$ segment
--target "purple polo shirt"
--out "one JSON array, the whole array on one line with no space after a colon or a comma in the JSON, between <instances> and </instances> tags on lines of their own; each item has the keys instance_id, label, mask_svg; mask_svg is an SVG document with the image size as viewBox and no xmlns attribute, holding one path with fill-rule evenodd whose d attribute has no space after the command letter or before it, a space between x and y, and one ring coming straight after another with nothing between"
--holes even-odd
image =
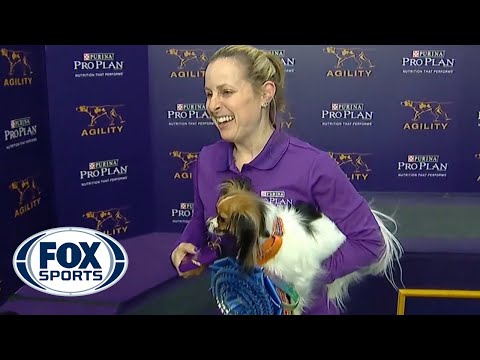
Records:
<instances>
[{"instance_id":1,"label":"purple polo shirt","mask_svg":"<svg viewBox=\"0 0 480 360\"><path fill-rule=\"evenodd\" d=\"M255 192L272 203L283 204L305 201L314 204L331 219L335 222L341 231L347 236L347 240L335 254L324 264L330 273L321 283L329 283L376 260L382 249L381 233L366 201L356 190L345 174L327 152L322 151L280 130L276 129L261 152L251 163L243 165L241 173L235 165L233 157L233 145L222 140L202 148L193 169L194 201L194 214L177 243L190 242L200 248L206 245L207 239L206 219L216 215L215 206L219 195L218 186L224 179L240 175L250 178ZM338 311L332 306L327 307L324 285L319 284L317 303L309 310L308 314L334 314Z\"/></svg>"}]
</instances>

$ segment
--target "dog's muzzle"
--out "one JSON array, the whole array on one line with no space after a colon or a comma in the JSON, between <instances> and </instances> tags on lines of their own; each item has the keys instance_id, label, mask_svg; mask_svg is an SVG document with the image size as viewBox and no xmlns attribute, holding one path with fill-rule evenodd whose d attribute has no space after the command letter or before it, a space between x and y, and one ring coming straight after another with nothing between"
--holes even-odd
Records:
<instances>
[{"instance_id":1,"label":"dog's muzzle","mask_svg":"<svg viewBox=\"0 0 480 360\"><path fill-rule=\"evenodd\" d=\"M218 229L218 224L217 217L211 217L207 219L206 224L209 232L213 234L216 234Z\"/></svg>"}]
</instances>

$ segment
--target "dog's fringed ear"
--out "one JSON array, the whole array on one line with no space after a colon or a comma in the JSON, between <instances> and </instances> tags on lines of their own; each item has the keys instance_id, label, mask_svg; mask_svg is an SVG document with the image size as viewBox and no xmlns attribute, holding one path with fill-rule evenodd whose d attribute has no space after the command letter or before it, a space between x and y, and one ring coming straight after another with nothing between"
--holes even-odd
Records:
<instances>
[{"instance_id":1,"label":"dog's fringed ear","mask_svg":"<svg viewBox=\"0 0 480 360\"><path fill-rule=\"evenodd\" d=\"M245 214L236 215L235 224L237 243L239 248L238 255L238 261L245 271L250 272L256 266L258 253L258 230L257 225L251 217Z\"/></svg>"},{"instance_id":2,"label":"dog's fringed ear","mask_svg":"<svg viewBox=\"0 0 480 360\"><path fill-rule=\"evenodd\" d=\"M224 196L228 194L229 193L241 191L250 191L252 190L251 181L249 178L241 176L237 176L239 177L236 177L224 180L220 185L220 196Z\"/></svg>"}]
</instances>

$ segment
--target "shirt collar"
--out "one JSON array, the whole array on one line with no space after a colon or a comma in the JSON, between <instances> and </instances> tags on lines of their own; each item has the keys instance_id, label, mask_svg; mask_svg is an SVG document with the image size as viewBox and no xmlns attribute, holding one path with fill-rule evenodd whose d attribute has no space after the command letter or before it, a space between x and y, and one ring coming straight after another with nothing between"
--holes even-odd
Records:
<instances>
[{"instance_id":1,"label":"shirt collar","mask_svg":"<svg viewBox=\"0 0 480 360\"><path fill-rule=\"evenodd\" d=\"M277 128L274 131L267 142L265 146L255 159L254 159L247 165L257 169L266 170L273 168L278 162L286 151L289 144L289 135L282 130ZM218 171L223 171L236 169L233 156L233 143L224 142L223 151L219 155L218 161L216 162Z\"/></svg>"}]
</instances>

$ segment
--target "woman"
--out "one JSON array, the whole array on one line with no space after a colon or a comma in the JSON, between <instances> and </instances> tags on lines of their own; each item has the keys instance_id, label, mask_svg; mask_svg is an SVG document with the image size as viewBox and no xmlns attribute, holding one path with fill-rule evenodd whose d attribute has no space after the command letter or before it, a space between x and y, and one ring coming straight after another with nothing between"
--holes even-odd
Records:
<instances>
[{"instance_id":1,"label":"woman","mask_svg":"<svg viewBox=\"0 0 480 360\"><path fill-rule=\"evenodd\" d=\"M249 46L228 46L218 50L211 58L205 74L206 107L220 134L221 140L202 149L196 162L193 175L194 193L194 215L184 231L171 255L172 262L181 276L186 277L198 274L203 268L185 274L179 271L179 265L186 254L195 254L196 249L204 247L208 240L206 220L217 213L215 207L218 197L218 184L225 179L241 175L248 177L256 191L271 202L284 203L302 201L314 204L333 221L348 239L324 265L328 271L328 276L322 280L323 285L331 283L335 280L376 261L383 250L383 243L379 227L366 201L357 191L329 154L285 133L275 126L276 113L285 109L284 89L285 79L283 64L279 58L265 51ZM309 309L308 314L332 314L340 312L336 308L328 305L324 286L319 286L317 303Z\"/></svg>"}]
</instances>

